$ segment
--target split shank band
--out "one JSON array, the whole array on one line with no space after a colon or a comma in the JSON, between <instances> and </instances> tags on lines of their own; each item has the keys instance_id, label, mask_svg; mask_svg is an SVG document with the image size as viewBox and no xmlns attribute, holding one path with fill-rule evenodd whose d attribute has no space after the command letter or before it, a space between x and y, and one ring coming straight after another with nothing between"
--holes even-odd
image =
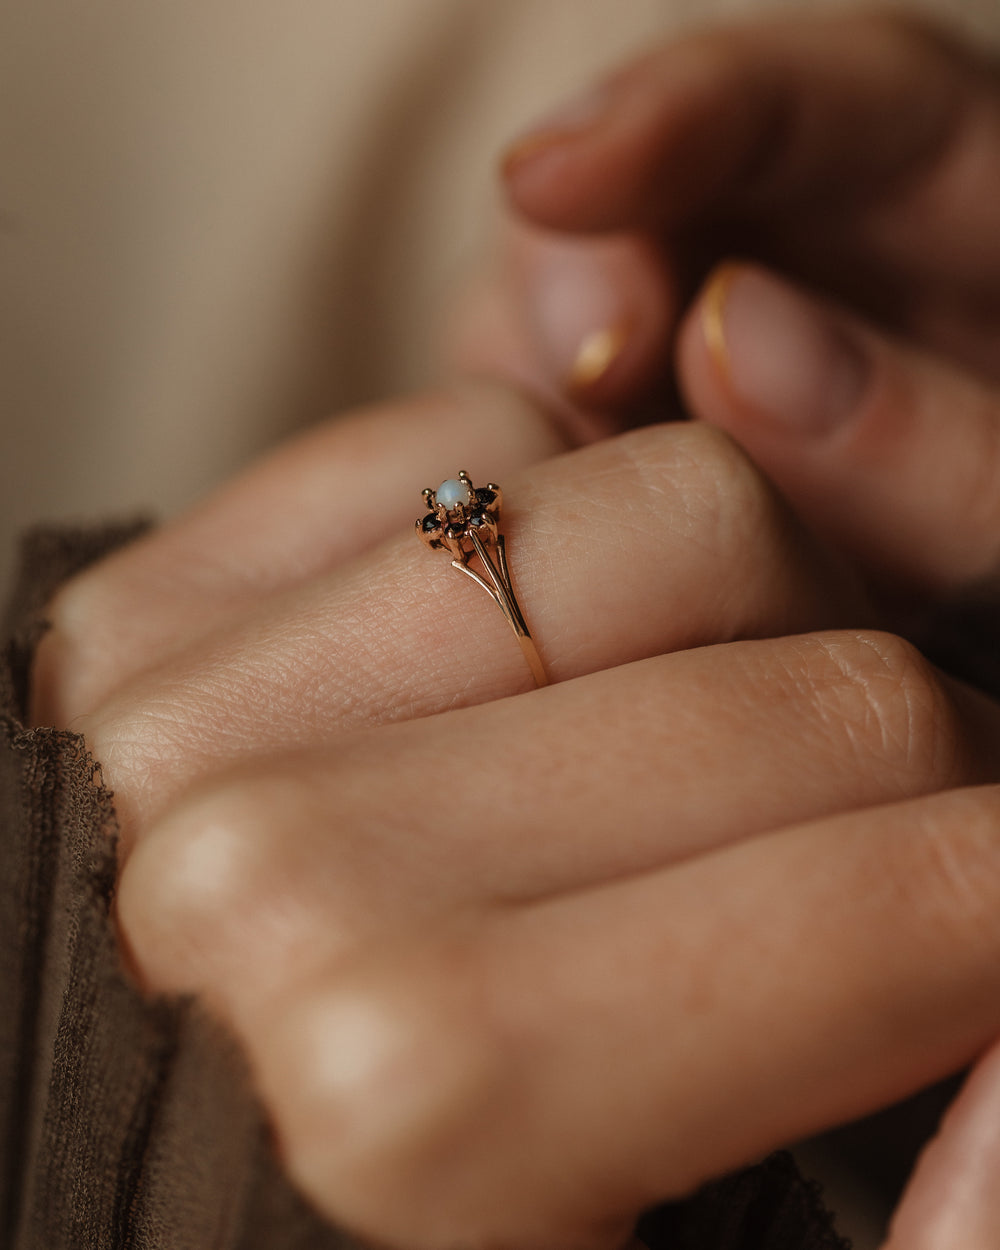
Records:
<instances>
[{"instance_id":1,"label":"split shank band","mask_svg":"<svg viewBox=\"0 0 1000 1250\"><path fill-rule=\"evenodd\" d=\"M456 478L443 481L437 490L425 489L422 496L429 511L415 523L417 534L431 549L447 551L452 557L452 565L483 588L500 608L518 640L537 686L548 685L548 679L514 593L507 563L504 537L499 528L502 491L494 482L477 489L464 470ZM478 558L481 572L470 566L472 558Z\"/></svg>"}]
</instances>

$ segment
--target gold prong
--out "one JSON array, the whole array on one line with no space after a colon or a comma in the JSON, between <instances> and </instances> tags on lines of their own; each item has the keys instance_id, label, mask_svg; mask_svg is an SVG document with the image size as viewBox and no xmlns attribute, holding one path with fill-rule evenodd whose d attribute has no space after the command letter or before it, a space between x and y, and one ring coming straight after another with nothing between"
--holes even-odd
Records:
<instances>
[{"instance_id":1,"label":"gold prong","mask_svg":"<svg viewBox=\"0 0 1000 1250\"><path fill-rule=\"evenodd\" d=\"M484 511L485 525L481 527L465 526L466 518L475 510L459 503L444 518L436 501L436 493L428 487L423 493L424 500L437 510L444 524L438 536L438 545L451 552L453 566L481 586L498 605L517 638L537 685L542 686L548 681L535 645L516 599L507 563L504 538L498 529L502 492L498 484L490 482L487 489L496 496ZM474 487L467 471L460 470L457 477L474 493ZM458 533L450 533L449 519L457 519L460 529ZM478 558L482 573L470 567L469 561L474 556ZM417 531L429 542L418 520Z\"/></svg>"}]
</instances>

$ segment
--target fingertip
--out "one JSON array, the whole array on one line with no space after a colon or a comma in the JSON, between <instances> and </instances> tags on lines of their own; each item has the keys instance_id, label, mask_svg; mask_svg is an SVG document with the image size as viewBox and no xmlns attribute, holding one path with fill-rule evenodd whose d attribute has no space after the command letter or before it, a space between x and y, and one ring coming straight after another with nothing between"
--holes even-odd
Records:
<instances>
[{"instance_id":1,"label":"fingertip","mask_svg":"<svg viewBox=\"0 0 1000 1250\"><path fill-rule=\"evenodd\" d=\"M598 238L554 235L549 232L519 228L510 253L516 275L516 314L523 318L525 339L533 344L541 385L581 409L619 411L646 394L668 372L669 344L675 328L678 299L675 279L660 250L643 236L626 234Z\"/></svg>"},{"instance_id":2,"label":"fingertip","mask_svg":"<svg viewBox=\"0 0 1000 1250\"><path fill-rule=\"evenodd\" d=\"M890 1228L889 1238L881 1250L950 1250L957 1246L967 1250L993 1250L1000 1221L1000 1193L996 1184L1000 1171L1000 1046L996 1046L979 1064L945 1117L938 1134L923 1152Z\"/></svg>"},{"instance_id":3,"label":"fingertip","mask_svg":"<svg viewBox=\"0 0 1000 1250\"><path fill-rule=\"evenodd\" d=\"M656 243L638 234L595 236L563 235L517 222L506 223L495 261L468 292L447 334L451 359L461 371L505 378L536 398L576 443L590 442L642 421L638 414L663 390L670 371L670 351L680 299L675 273Z\"/></svg>"},{"instance_id":4,"label":"fingertip","mask_svg":"<svg viewBox=\"0 0 1000 1250\"><path fill-rule=\"evenodd\" d=\"M757 265L730 262L714 270L694 308L693 323L686 326L681 369L695 404L705 409L698 414L721 425L743 429L757 437L804 440L829 435L861 413L872 370L868 344L824 303Z\"/></svg>"},{"instance_id":5,"label":"fingertip","mask_svg":"<svg viewBox=\"0 0 1000 1250\"><path fill-rule=\"evenodd\" d=\"M500 179L513 208L524 218L548 229L598 233L629 229L665 230L693 220L693 215L736 183L772 124L772 91L743 69L742 41L723 32L698 34L643 53L607 76L596 88L516 139L500 156Z\"/></svg>"},{"instance_id":6,"label":"fingertip","mask_svg":"<svg viewBox=\"0 0 1000 1250\"><path fill-rule=\"evenodd\" d=\"M502 182L514 191L522 185L530 186L533 172L544 168L552 160L558 160L560 153L568 150L576 142L588 139L601 125L613 110L613 93L610 83L598 83L566 101L513 139L500 154L499 169Z\"/></svg>"},{"instance_id":7,"label":"fingertip","mask_svg":"<svg viewBox=\"0 0 1000 1250\"><path fill-rule=\"evenodd\" d=\"M594 178L603 179L607 132L614 129L616 107L611 83L601 83L559 108L515 138L499 155L498 172L501 185L515 213L536 225L559 230L602 230L609 225L599 207L595 217Z\"/></svg>"},{"instance_id":8,"label":"fingertip","mask_svg":"<svg viewBox=\"0 0 1000 1250\"><path fill-rule=\"evenodd\" d=\"M690 311L680 333L677 356L678 382L692 416L726 430L812 527L860 562L884 590L952 595L973 589L995 576L1000 466L996 389L931 353L894 339L866 321L759 266L741 263L717 269Z\"/></svg>"}]
</instances>

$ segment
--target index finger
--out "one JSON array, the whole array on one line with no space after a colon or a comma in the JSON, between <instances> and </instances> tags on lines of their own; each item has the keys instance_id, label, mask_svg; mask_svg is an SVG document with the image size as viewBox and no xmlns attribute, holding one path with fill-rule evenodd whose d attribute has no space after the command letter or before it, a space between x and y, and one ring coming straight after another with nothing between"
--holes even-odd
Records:
<instances>
[{"instance_id":1,"label":"index finger","mask_svg":"<svg viewBox=\"0 0 1000 1250\"><path fill-rule=\"evenodd\" d=\"M537 223L574 232L649 228L671 232L697 221L781 215L792 221L803 211L837 222L837 210L903 195L909 207L875 243L880 248L902 247L917 266L981 281L985 247L995 272L1000 266L990 189L1000 189L1000 158L992 154L1000 128L997 77L985 60L919 19L885 14L779 19L713 30L671 43L614 75L572 124L546 123L510 148L505 163L506 183L517 208ZM969 195L970 165L980 165L976 194Z\"/></svg>"}]
</instances>

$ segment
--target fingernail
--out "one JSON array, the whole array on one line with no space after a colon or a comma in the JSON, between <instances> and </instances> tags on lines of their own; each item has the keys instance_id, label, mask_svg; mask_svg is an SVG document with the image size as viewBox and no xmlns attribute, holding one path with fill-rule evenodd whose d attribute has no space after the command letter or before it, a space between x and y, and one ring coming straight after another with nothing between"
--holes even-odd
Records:
<instances>
[{"instance_id":1,"label":"fingernail","mask_svg":"<svg viewBox=\"0 0 1000 1250\"><path fill-rule=\"evenodd\" d=\"M522 254L522 278L529 326L535 340L539 361L557 388L571 394L590 390L609 372L629 341L627 313L615 281L614 260L607 246L581 249L576 241L547 236Z\"/></svg>"},{"instance_id":2,"label":"fingernail","mask_svg":"<svg viewBox=\"0 0 1000 1250\"><path fill-rule=\"evenodd\" d=\"M586 334L580 343L577 352L567 376L566 389L572 393L581 393L596 385L607 373L622 353L628 338L627 329L621 324L598 329Z\"/></svg>"},{"instance_id":3,"label":"fingernail","mask_svg":"<svg viewBox=\"0 0 1000 1250\"><path fill-rule=\"evenodd\" d=\"M861 346L850 338L847 331L813 300L763 271L741 266L727 266L718 271L703 296L701 316L705 341L735 400L778 425L808 433L822 433L847 420L858 407L869 376L869 362Z\"/></svg>"},{"instance_id":4,"label":"fingernail","mask_svg":"<svg viewBox=\"0 0 1000 1250\"><path fill-rule=\"evenodd\" d=\"M571 99L549 113L510 143L502 155L502 165L505 172L509 172L548 149L580 137L595 127L607 113L610 93L606 85L588 90Z\"/></svg>"}]
</instances>

